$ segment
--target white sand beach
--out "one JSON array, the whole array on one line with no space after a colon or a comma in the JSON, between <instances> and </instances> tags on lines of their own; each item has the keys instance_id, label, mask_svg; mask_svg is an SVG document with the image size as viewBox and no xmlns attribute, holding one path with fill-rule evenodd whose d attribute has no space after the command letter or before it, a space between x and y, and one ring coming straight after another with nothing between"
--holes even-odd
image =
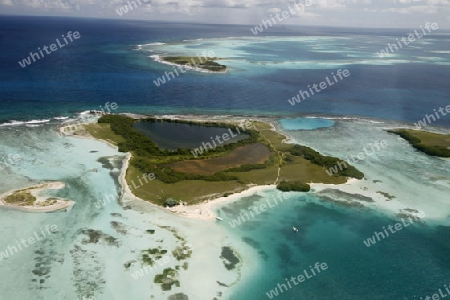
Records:
<instances>
[{"instance_id":1,"label":"white sand beach","mask_svg":"<svg viewBox=\"0 0 450 300\"><path fill-rule=\"evenodd\" d=\"M199 219L204 220L211 220L216 218L217 216L214 210L219 206L225 205L240 200L241 198L251 196L257 193L265 190L277 188L275 185L259 185L257 186L253 186L241 192L233 194L227 197L222 197L205 201L204 203L186 206L184 205L180 205L167 209L170 211L184 217Z\"/></svg>"}]
</instances>

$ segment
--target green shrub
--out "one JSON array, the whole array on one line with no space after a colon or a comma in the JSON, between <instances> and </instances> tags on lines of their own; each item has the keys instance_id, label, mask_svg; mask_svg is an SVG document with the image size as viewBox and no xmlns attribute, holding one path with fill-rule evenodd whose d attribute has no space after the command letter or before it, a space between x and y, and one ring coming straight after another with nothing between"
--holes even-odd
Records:
<instances>
[{"instance_id":1,"label":"green shrub","mask_svg":"<svg viewBox=\"0 0 450 300\"><path fill-rule=\"evenodd\" d=\"M308 184L297 181L282 181L277 185L277 189L284 192L294 191L303 192L308 192L310 191L310 187Z\"/></svg>"},{"instance_id":2,"label":"green shrub","mask_svg":"<svg viewBox=\"0 0 450 300\"><path fill-rule=\"evenodd\" d=\"M166 207L173 207L178 205L179 203L179 202L171 198L169 198L165 200L164 205Z\"/></svg>"}]
</instances>

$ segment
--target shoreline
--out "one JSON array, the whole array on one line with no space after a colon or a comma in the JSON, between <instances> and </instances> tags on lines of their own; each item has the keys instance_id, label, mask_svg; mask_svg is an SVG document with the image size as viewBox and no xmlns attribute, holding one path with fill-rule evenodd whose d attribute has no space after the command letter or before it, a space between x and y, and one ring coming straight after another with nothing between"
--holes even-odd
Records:
<instances>
[{"instance_id":1,"label":"shoreline","mask_svg":"<svg viewBox=\"0 0 450 300\"><path fill-rule=\"evenodd\" d=\"M170 208L165 208L140 198L133 194L126 180L126 176L130 159L132 157L131 153L126 153L123 162L119 177L120 189L119 202L122 206L126 206L130 202L137 200L159 209L184 218L201 220L206 221L214 221L217 216L216 212L217 207L237 201L242 198L258 193L265 190L276 189L276 184L262 185L249 185L243 190L233 192L227 197L210 198L200 203L186 206L181 204ZM377 208L394 215L402 213L407 207L402 206L396 201L386 201L385 197L375 191L366 191L361 187L365 184L364 180L360 180L349 177L345 183L339 184L310 183L311 187L311 193L315 194L327 189L332 189L339 190L343 192L365 196L372 198L375 201L367 205L367 207L377 207ZM213 121L222 121L226 120L233 124L238 125L248 120L264 122L270 124L272 130L284 136L283 143L288 143L291 139L288 135L283 132L274 122L277 118L265 117L245 116L223 115L215 115ZM155 118L166 118L195 121L200 122L211 121L211 116L187 114L189 115L173 115L165 114L163 115L150 115ZM81 138L87 138L99 141L104 142L117 151L118 147L105 140L95 138L89 134L85 135L74 134L69 136ZM130 114L135 117L147 117L148 115Z\"/></svg>"},{"instance_id":2,"label":"shoreline","mask_svg":"<svg viewBox=\"0 0 450 300\"><path fill-rule=\"evenodd\" d=\"M256 185L250 186L244 190L232 194L227 197L212 198L204 201L205 202L186 206L182 204L170 208L166 208L140 198L132 192L126 180L126 175L130 159L133 156L128 152L123 160L122 168L118 179L121 186L121 194L119 200L122 206L130 202L137 200L162 210L167 211L174 215L180 216L186 218L201 220L215 220L217 216L214 210L218 205L224 205L239 200L240 198L250 196L260 191L269 189L276 188L276 185ZM124 198L134 199L126 202L125 203Z\"/></svg>"},{"instance_id":3,"label":"shoreline","mask_svg":"<svg viewBox=\"0 0 450 300\"><path fill-rule=\"evenodd\" d=\"M124 157L122 167L118 179L121 186L121 192L119 200L122 205L127 204L122 200L128 195L135 199L138 199L143 202L167 211L172 211L172 213L183 216L183 214L171 210L178 207L188 207L201 206L209 203L213 201L228 202L228 200L236 195L240 195L250 190L254 190L255 188L262 187L266 189L269 187L276 187L276 185L262 185L252 186L244 190L234 193L227 197L212 198L204 201L205 203L190 205L192 206L186 206L180 205L170 208L166 208L155 204L140 198L131 191L130 186L127 182L126 178L129 162L132 157L131 152L126 152ZM151 115L158 118L168 118L201 122L206 122L211 120L204 116L186 115ZM86 132L85 134L66 134L67 137L90 139L103 142L118 151L118 147L108 141L102 139L98 139ZM240 126L248 120L261 121L259 118L244 118L239 116L230 121L233 125ZM223 115L215 117L216 121L230 120L228 115ZM130 114L135 117L147 117L150 115L142 115ZM207 219L215 219L215 213L209 213L213 215L205 218ZM270 123L274 131L277 131L274 125ZM60 126L59 131L61 132L62 128L67 126ZM95 120L91 120L88 124L94 123ZM201 219L205 219L203 216ZM281 133L284 136L288 137Z\"/></svg>"},{"instance_id":4,"label":"shoreline","mask_svg":"<svg viewBox=\"0 0 450 300\"><path fill-rule=\"evenodd\" d=\"M70 208L76 203L72 200L56 197L50 197L55 199L57 203L45 206L40 206L35 204L39 203L44 202L48 200L48 198L37 195L42 191L51 190L56 190L61 189L65 187L65 183L58 181L53 181L51 182L46 182L31 186L23 188L16 189L5 193L0 196L0 207L3 207L16 209L29 212L40 212L44 213L49 212L53 212ZM28 205L23 206L10 204L6 203L3 199L21 190L26 190L37 199L32 206Z\"/></svg>"},{"instance_id":5,"label":"shoreline","mask_svg":"<svg viewBox=\"0 0 450 300\"><path fill-rule=\"evenodd\" d=\"M335 190L351 195L366 197L371 199L374 201L368 202L360 201L355 198L353 201L361 204L366 208L373 209L395 218L401 215L408 215L425 220L431 220L426 217L420 217L419 214L421 212L414 207L408 207L402 202L396 201L396 198L388 199L387 196L377 189L372 186L374 184L369 181L352 178L349 178L346 183L340 184L334 184L312 183L311 186L311 193L321 196L321 192L329 192ZM337 198L333 200L324 200L324 202L332 203L340 205L352 206L352 203L342 199ZM414 213L410 210L416 211ZM329 198L326 195L325 198Z\"/></svg>"},{"instance_id":6,"label":"shoreline","mask_svg":"<svg viewBox=\"0 0 450 300\"><path fill-rule=\"evenodd\" d=\"M167 209L175 214L188 218L192 218L200 220L212 220L216 219L217 215L215 212L219 207L225 205L238 201L242 198L252 196L261 192L269 190L276 190L276 184L272 184L268 185L254 185L240 192L234 193L227 197L221 197L208 200L203 203L188 206L180 205ZM325 189L335 187L340 187L347 186L354 187L360 180L353 178L349 178L346 183L338 184L311 183L311 189L313 194Z\"/></svg>"},{"instance_id":7,"label":"shoreline","mask_svg":"<svg viewBox=\"0 0 450 300\"><path fill-rule=\"evenodd\" d=\"M167 211L174 215L181 216L181 217L208 221L215 220L217 216L214 210L219 205L223 205L237 201L243 197L247 197L264 190L271 189L276 189L276 184L266 185L255 185L249 186L245 189L238 192L234 192L230 195L226 197L211 198L201 203L186 206L182 204L170 208L166 208L140 198L131 191L130 186L127 182L126 178L129 162L132 157L131 153L127 152L123 162L120 174L118 180L121 186L121 192L119 201L122 206L126 205L125 198L134 199L149 204L162 210ZM261 118L245 118L238 116L230 116L234 117L231 121L229 116L224 115L222 116L215 116L214 121L220 121L227 120L234 125L239 126L249 120L261 122L266 122L271 125L271 130L279 133L289 140L288 136L278 131L275 125ZM156 115L153 117L162 118L168 118L201 122L206 122L211 120L204 116L186 115ZM117 150L118 147L104 140L95 138L89 134L87 136L71 135L75 137L88 138L104 142Z\"/></svg>"},{"instance_id":8,"label":"shoreline","mask_svg":"<svg viewBox=\"0 0 450 300\"><path fill-rule=\"evenodd\" d=\"M186 206L180 205L166 209L173 213L187 218L192 218L200 220L212 220L216 219L217 215L214 211L219 206L228 204L239 200L244 197L248 197L253 195L259 192L271 189L276 189L276 185L256 185L248 188L240 192L234 193L227 197L221 197L213 199L206 200L205 203L198 204Z\"/></svg>"},{"instance_id":9,"label":"shoreline","mask_svg":"<svg viewBox=\"0 0 450 300\"><path fill-rule=\"evenodd\" d=\"M119 203L123 206L132 201L125 201L125 199L134 199L145 203L176 215L188 218L209 221L214 220L218 217L214 210L219 206L237 201L241 198L250 196L262 191L272 189L276 189L276 183L263 185L248 185L245 189L238 191L230 191L232 194L226 197L209 198L202 203L198 203L193 205L187 205L180 204L173 207L163 207L140 198L134 194L126 180L126 176L129 164L132 154L127 152L124 157L120 174L118 179L121 192L119 196ZM227 121L234 125L239 126L249 120L266 123L270 125L270 130L280 134L284 137L283 143L287 143L292 139L280 130L274 122L275 118L265 117L247 117L228 115L216 115L213 121ZM212 120L203 115L150 115L156 118L167 118L181 120L186 120L198 122L206 122ZM85 138L91 139L107 143L111 147L118 151L118 147L107 141L102 139L98 139L92 136L88 133L82 134L71 134L72 137ZM357 179L349 178L346 183L340 184L341 185L349 184L351 182L358 181ZM133 117L148 117L148 115L138 115L132 114ZM338 186L333 184L329 184L329 186ZM326 186L328 184L321 184Z\"/></svg>"}]
</instances>

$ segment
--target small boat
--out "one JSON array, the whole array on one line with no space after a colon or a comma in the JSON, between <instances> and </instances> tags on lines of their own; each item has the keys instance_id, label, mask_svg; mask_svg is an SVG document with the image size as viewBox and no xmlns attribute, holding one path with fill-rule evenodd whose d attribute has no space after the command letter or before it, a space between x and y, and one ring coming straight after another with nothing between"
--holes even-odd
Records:
<instances>
[{"instance_id":1,"label":"small boat","mask_svg":"<svg viewBox=\"0 0 450 300\"><path fill-rule=\"evenodd\" d=\"M216 216L216 220L223 221L223 218L222 218L218 216Z\"/></svg>"},{"instance_id":2,"label":"small boat","mask_svg":"<svg viewBox=\"0 0 450 300\"><path fill-rule=\"evenodd\" d=\"M294 226L291 228L296 232L298 232L298 228Z\"/></svg>"}]
</instances>

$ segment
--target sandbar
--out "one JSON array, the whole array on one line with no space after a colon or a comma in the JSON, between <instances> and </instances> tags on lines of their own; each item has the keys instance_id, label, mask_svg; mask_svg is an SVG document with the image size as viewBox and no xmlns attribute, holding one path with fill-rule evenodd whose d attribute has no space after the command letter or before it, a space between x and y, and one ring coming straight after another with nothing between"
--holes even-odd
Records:
<instances>
[{"instance_id":1,"label":"sandbar","mask_svg":"<svg viewBox=\"0 0 450 300\"><path fill-rule=\"evenodd\" d=\"M61 189L65 187L65 183L58 181L54 181L50 182L46 182L31 186L23 188L10 191L1 195L0 196L0 206L17 209L29 212L50 212L62 210L72 207L75 203L74 201L66 199L55 197L44 197L39 195L40 192L48 190L54 190ZM33 205L17 205L5 202L5 199L9 196L17 193L22 191L29 193L36 198Z\"/></svg>"}]
</instances>

